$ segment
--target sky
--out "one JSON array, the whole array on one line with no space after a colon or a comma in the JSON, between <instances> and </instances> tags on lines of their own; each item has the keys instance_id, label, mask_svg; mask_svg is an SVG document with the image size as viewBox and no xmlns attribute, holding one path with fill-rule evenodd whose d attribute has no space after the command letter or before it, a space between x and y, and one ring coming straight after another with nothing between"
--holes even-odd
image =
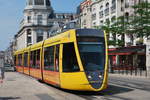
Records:
<instances>
[{"instance_id":1,"label":"sky","mask_svg":"<svg viewBox=\"0 0 150 100\"><path fill-rule=\"evenodd\" d=\"M23 11L25 7L26 3L26 0L0 0L0 51L3 50L4 50L9 46L10 40L11 42L14 36L19 30L19 24L23 17ZM76 12L76 7L84 0L51 0L52 6L56 13L57 12Z\"/></svg>"}]
</instances>

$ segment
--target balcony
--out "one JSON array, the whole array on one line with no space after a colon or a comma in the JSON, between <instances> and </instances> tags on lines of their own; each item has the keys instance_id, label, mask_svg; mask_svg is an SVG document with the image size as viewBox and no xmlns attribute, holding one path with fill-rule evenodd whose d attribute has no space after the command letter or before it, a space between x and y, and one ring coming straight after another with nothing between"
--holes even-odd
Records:
<instances>
[{"instance_id":1,"label":"balcony","mask_svg":"<svg viewBox=\"0 0 150 100\"><path fill-rule=\"evenodd\" d=\"M44 19L38 22L38 20L36 19L31 20L31 22L27 22L23 19L20 23L20 27L18 28L22 29L24 27L37 26L52 26L54 21L55 20L50 20Z\"/></svg>"}]
</instances>

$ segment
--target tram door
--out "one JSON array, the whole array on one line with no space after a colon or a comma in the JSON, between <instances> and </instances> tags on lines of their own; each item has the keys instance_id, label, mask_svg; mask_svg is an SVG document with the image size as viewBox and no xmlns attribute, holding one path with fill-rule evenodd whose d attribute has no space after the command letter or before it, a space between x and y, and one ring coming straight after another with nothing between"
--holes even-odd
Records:
<instances>
[{"instance_id":1,"label":"tram door","mask_svg":"<svg viewBox=\"0 0 150 100\"><path fill-rule=\"evenodd\" d=\"M44 66L43 75L44 81L48 82L49 83L54 85L59 86L60 81L59 76L59 62L60 56L59 58L59 53L60 49L59 51L60 46L58 45L54 46L52 46L44 48Z\"/></svg>"}]
</instances>

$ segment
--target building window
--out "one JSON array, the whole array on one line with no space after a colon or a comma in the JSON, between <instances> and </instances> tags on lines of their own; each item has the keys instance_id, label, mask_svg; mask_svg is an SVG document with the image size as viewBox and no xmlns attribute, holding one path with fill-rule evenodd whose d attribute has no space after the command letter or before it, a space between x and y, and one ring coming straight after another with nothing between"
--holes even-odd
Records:
<instances>
[{"instance_id":1,"label":"building window","mask_svg":"<svg viewBox=\"0 0 150 100\"><path fill-rule=\"evenodd\" d=\"M96 22L93 22L93 27L97 26L96 25Z\"/></svg>"},{"instance_id":2,"label":"building window","mask_svg":"<svg viewBox=\"0 0 150 100\"><path fill-rule=\"evenodd\" d=\"M112 4L115 4L116 2L116 0L112 0Z\"/></svg>"},{"instance_id":3,"label":"building window","mask_svg":"<svg viewBox=\"0 0 150 100\"><path fill-rule=\"evenodd\" d=\"M105 16L109 15L109 3L106 3L105 15Z\"/></svg>"},{"instance_id":4,"label":"building window","mask_svg":"<svg viewBox=\"0 0 150 100\"><path fill-rule=\"evenodd\" d=\"M28 16L27 19L28 23L31 23L31 16Z\"/></svg>"},{"instance_id":5,"label":"building window","mask_svg":"<svg viewBox=\"0 0 150 100\"><path fill-rule=\"evenodd\" d=\"M103 20L100 21L100 26L104 25L103 24Z\"/></svg>"},{"instance_id":6,"label":"building window","mask_svg":"<svg viewBox=\"0 0 150 100\"><path fill-rule=\"evenodd\" d=\"M124 0L121 0L121 11L124 11Z\"/></svg>"},{"instance_id":7,"label":"building window","mask_svg":"<svg viewBox=\"0 0 150 100\"><path fill-rule=\"evenodd\" d=\"M31 5L33 5L33 0L29 0L28 4Z\"/></svg>"},{"instance_id":8,"label":"building window","mask_svg":"<svg viewBox=\"0 0 150 100\"><path fill-rule=\"evenodd\" d=\"M96 13L94 14L92 14L92 20L96 20Z\"/></svg>"},{"instance_id":9,"label":"building window","mask_svg":"<svg viewBox=\"0 0 150 100\"><path fill-rule=\"evenodd\" d=\"M38 15L37 17L38 23L38 25L41 25L43 21L42 15Z\"/></svg>"},{"instance_id":10,"label":"building window","mask_svg":"<svg viewBox=\"0 0 150 100\"><path fill-rule=\"evenodd\" d=\"M114 13L116 10L116 0L112 0L112 2L111 13Z\"/></svg>"},{"instance_id":11,"label":"building window","mask_svg":"<svg viewBox=\"0 0 150 100\"><path fill-rule=\"evenodd\" d=\"M103 9L103 5L100 6L100 11L104 10Z\"/></svg>"},{"instance_id":12,"label":"building window","mask_svg":"<svg viewBox=\"0 0 150 100\"><path fill-rule=\"evenodd\" d=\"M28 29L27 32L27 46L31 45L32 43L32 34L31 29Z\"/></svg>"},{"instance_id":13,"label":"building window","mask_svg":"<svg viewBox=\"0 0 150 100\"><path fill-rule=\"evenodd\" d=\"M108 19L107 18L105 23L108 25L110 24L110 20Z\"/></svg>"},{"instance_id":14,"label":"building window","mask_svg":"<svg viewBox=\"0 0 150 100\"><path fill-rule=\"evenodd\" d=\"M43 41L43 30L37 30L37 42Z\"/></svg>"},{"instance_id":15,"label":"building window","mask_svg":"<svg viewBox=\"0 0 150 100\"><path fill-rule=\"evenodd\" d=\"M127 0L125 2L125 8L129 8L129 4L130 2L131 1Z\"/></svg>"},{"instance_id":16,"label":"building window","mask_svg":"<svg viewBox=\"0 0 150 100\"><path fill-rule=\"evenodd\" d=\"M44 5L44 0L34 0L34 4L37 5Z\"/></svg>"},{"instance_id":17,"label":"building window","mask_svg":"<svg viewBox=\"0 0 150 100\"><path fill-rule=\"evenodd\" d=\"M100 11L99 14L100 18L102 18L104 14L103 11Z\"/></svg>"},{"instance_id":18,"label":"building window","mask_svg":"<svg viewBox=\"0 0 150 100\"><path fill-rule=\"evenodd\" d=\"M83 25L86 25L86 20L83 20Z\"/></svg>"},{"instance_id":19,"label":"building window","mask_svg":"<svg viewBox=\"0 0 150 100\"><path fill-rule=\"evenodd\" d=\"M49 6L51 5L49 0L46 0L46 5Z\"/></svg>"}]
</instances>

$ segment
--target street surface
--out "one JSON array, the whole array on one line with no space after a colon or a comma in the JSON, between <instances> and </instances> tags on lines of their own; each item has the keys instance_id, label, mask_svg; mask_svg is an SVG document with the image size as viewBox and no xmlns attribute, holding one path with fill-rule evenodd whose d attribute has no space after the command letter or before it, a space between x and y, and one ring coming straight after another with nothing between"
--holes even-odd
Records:
<instances>
[{"instance_id":1,"label":"street surface","mask_svg":"<svg viewBox=\"0 0 150 100\"><path fill-rule=\"evenodd\" d=\"M109 78L109 85L108 89L100 92L86 92L68 91L56 88L46 84L38 82L38 81L33 78L30 77L16 72L7 72L6 75L6 77L3 84L0 84L0 100L150 100L150 79L133 77L129 77L116 75L110 75Z\"/></svg>"}]
</instances>

